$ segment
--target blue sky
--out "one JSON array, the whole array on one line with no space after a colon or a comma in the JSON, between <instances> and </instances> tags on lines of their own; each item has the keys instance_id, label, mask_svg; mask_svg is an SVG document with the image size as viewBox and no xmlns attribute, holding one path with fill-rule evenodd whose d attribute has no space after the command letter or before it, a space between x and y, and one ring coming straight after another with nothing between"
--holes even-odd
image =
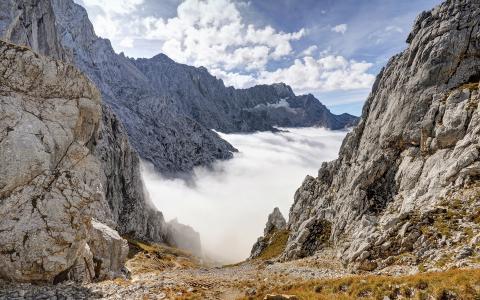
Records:
<instances>
[{"instance_id":1,"label":"blue sky","mask_svg":"<svg viewBox=\"0 0 480 300\"><path fill-rule=\"evenodd\" d=\"M405 41L416 17L421 11L430 9L442 2L438 0L395 1L391 0L254 0L246 1L216 0L75 0L86 8L98 35L110 39L116 51L132 57L151 57L159 53L165 53L177 62L206 67L214 75L224 80L225 84L243 88L258 84L282 81L290 85L297 94L312 93L335 113L349 112L358 116L375 77L391 56L401 51L407 46Z\"/></svg>"}]
</instances>

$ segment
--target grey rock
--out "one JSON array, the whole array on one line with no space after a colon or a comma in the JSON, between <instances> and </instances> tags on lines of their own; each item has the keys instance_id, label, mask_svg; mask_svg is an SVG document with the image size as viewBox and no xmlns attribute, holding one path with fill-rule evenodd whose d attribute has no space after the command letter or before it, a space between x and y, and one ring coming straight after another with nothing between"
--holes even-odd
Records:
<instances>
[{"instance_id":1,"label":"grey rock","mask_svg":"<svg viewBox=\"0 0 480 300\"><path fill-rule=\"evenodd\" d=\"M423 222L428 219L429 211L434 211L443 197L454 191L460 191L478 180L480 117L478 105L479 99L478 83L480 79L480 54L479 35L480 2L473 0L446 1L429 12L425 12L418 18L408 39L409 48L392 58L378 76L365 105L359 123L344 141L337 160L322 165L317 178L307 177L296 193L294 203L290 210L288 228L291 233L282 259L302 257L314 221L327 221L333 225L328 240L337 248L344 249L342 257L348 263L362 258L361 253L368 249L371 259L397 254L403 251L417 251L411 248L422 234L414 226L406 225L409 218L414 222ZM370 225L362 221L365 216L375 219L377 225ZM313 251L321 250L323 244L315 244ZM413 219L413 215L421 215L421 219ZM389 246L382 249L381 244Z\"/></svg>"},{"instance_id":2,"label":"grey rock","mask_svg":"<svg viewBox=\"0 0 480 300\"><path fill-rule=\"evenodd\" d=\"M259 257L262 253L272 241L275 234L281 231L286 229L286 221L280 211L278 207L275 207L272 213L268 216L268 220L265 227L264 232L264 236L258 238L257 242L253 246L251 251L250 260Z\"/></svg>"},{"instance_id":3,"label":"grey rock","mask_svg":"<svg viewBox=\"0 0 480 300\"><path fill-rule=\"evenodd\" d=\"M62 278L73 278L83 282L93 280L92 254L87 243L92 216L108 219L108 207L103 194L102 183L99 178L100 163L92 153L101 117L100 93L91 82L73 67L35 53L27 49L0 41L0 165L0 240L0 277L17 281L38 281L55 282Z\"/></svg>"},{"instance_id":4,"label":"grey rock","mask_svg":"<svg viewBox=\"0 0 480 300\"><path fill-rule=\"evenodd\" d=\"M272 233L272 232L280 230L284 230L286 227L286 221L282 214L281 213L278 207L275 207L272 213L268 216L268 220L265 227L264 232L265 236Z\"/></svg>"},{"instance_id":5,"label":"grey rock","mask_svg":"<svg viewBox=\"0 0 480 300\"><path fill-rule=\"evenodd\" d=\"M463 259L472 256L473 252L474 254L474 249L472 247L468 246L463 246L458 252L456 256L457 259Z\"/></svg>"},{"instance_id":6,"label":"grey rock","mask_svg":"<svg viewBox=\"0 0 480 300\"><path fill-rule=\"evenodd\" d=\"M127 241L120 237L117 231L95 220L91 220L92 226L90 231L88 244L93 256L95 279L101 280L114 278L119 276L126 260L129 250Z\"/></svg>"},{"instance_id":7,"label":"grey rock","mask_svg":"<svg viewBox=\"0 0 480 300\"><path fill-rule=\"evenodd\" d=\"M116 229L120 234L141 240L155 242L165 242L167 238L167 226L162 214L151 203L143 185L140 170L140 160L137 153L130 144L127 133L122 123L108 105L102 101L101 108L102 116L97 136L91 142L90 150L101 163L99 177L108 206L95 212L96 218L105 224ZM84 56L88 54L68 47L73 42L68 40L72 35L65 37L59 22L66 18L79 27L75 28L77 42L87 44L93 36L98 43L103 44L95 35L84 10L70 1L49 1L18 0L1 2L3 16L0 23L0 31L2 38L18 44L27 46L42 54L74 64L76 55Z\"/></svg>"}]
</instances>

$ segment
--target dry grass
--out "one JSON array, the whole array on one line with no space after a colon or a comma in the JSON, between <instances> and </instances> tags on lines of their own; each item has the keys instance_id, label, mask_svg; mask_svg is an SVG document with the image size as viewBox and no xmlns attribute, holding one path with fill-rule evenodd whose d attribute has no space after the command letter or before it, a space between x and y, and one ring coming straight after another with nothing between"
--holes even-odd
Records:
<instances>
[{"instance_id":1,"label":"dry grass","mask_svg":"<svg viewBox=\"0 0 480 300\"><path fill-rule=\"evenodd\" d=\"M258 257L257 259L264 260L268 260L276 257L280 255L285 249L288 239L289 235L289 231L287 230L281 230L276 232L272 235L270 239L270 243L261 253Z\"/></svg>"},{"instance_id":2,"label":"dry grass","mask_svg":"<svg viewBox=\"0 0 480 300\"><path fill-rule=\"evenodd\" d=\"M127 238L129 245L129 259L127 263L129 269L135 274L154 272L160 272L167 269L172 269L181 268L179 269L198 267L199 263L195 257L188 253L178 249L158 244L150 244Z\"/></svg>"},{"instance_id":3,"label":"dry grass","mask_svg":"<svg viewBox=\"0 0 480 300\"><path fill-rule=\"evenodd\" d=\"M382 299L385 297L392 299L456 299L475 300L480 299L480 270L462 270L458 269L444 272L432 273L422 273L414 275L398 277L378 276L358 276L346 277L338 279L311 281L291 285L281 286L280 281L278 286L272 289L264 291L260 294L249 298L256 299L263 299L265 294L272 293L295 295L302 299Z\"/></svg>"},{"instance_id":4,"label":"dry grass","mask_svg":"<svg viewBox=\"0 0 480 300\"><path fill-rule=\"evenodd\" d=\"M477 82L473 82L469 83L466 83L460 86L458 89L463 90L463 89L467 89L471 91L477 90L479 87L479 83Z\"/></svg>"}]
</instances>

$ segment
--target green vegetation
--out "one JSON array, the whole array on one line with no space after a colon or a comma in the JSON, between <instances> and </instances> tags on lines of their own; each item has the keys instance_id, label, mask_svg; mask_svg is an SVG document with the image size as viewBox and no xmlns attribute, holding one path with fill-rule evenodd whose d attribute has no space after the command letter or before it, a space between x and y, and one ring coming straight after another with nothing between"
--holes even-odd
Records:
<instances>
[{"instance_id":1,"label":"green vegetation","mask_svg":"<svg viewBox=\"0 0 480 300\"><path fill-rule=\"evenodd\" d=\"M275 232L271 235L269 239L270 241L269 245L265 248L259 256L258 259L265 260L271 259L280 255L285 249L288 240L289 232L288 230L282 230Z\"/></svg>"}]
</instances>

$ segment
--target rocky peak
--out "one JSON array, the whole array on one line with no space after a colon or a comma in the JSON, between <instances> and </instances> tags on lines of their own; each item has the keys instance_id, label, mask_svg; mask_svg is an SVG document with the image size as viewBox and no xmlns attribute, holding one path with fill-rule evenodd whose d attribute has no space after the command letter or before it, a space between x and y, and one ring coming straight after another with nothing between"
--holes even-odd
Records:
<instances>
[{"instance_id":1,"label":"rocky peak","mask_svg":"<svg viewBox=\"0 0 480 300\"><path fill-rule=\"evenodd\" d=\"M264 231L264 236L258 238L255 244L253 245L250 256L250 259L262 258L263 259L269 259L277 257L281 252L285 246L286 239L287 233L285 229L287 224L285 219L281 213L277 206L269 216Z\"/></svg>"},{"instance_id":2,"label":"rocky peak","mask_svg":"<svg viewBox=\"0 0 480 300\"><path fill-rule=\"evenodd\" d=\"M471 0L447 1L430 11L420 14L408 39L410 45L406 50L392 58L378 76L365 105L359 124L344 140L337 160L322 165L317 178L307 177L295 195L295 201L290 211L288 227L291 232L283 259L289 259L307 256L332 245L344 261L369 269L385 266L404 253L411 253L419 261L432 262L447 252L454 258L456 249L441 243L436 239L448 240L451 235L462 235L467 228L477 232L473 223L463 222L461 227L454 226L458 220L448 224L449 234L439 226L443 217L442 208L456 195L459 208L449 206L450 212L462 210L469 214L468 205L479 206L478 201L469 202L467 195L475 193L480 176L479 148L480 118L478 105L479 99L480 62L479 29L480 2Z\"/></svg>"},{"instance_id":3,"label":"rocky peak","mask_svg":"<svg viewBox=\"0 0 480 300\"><path fill-rule=\"evenodd\" d=\"M268 235L276 231L285 229L286 227L286 221L279 209L278 207L275 207L272 213L268 216L268 220L265 227L264 232L264 236Z\"/></svg>"},{"instance_id":4,"label":"rocky peak","mask_svg":"<svg viewBox=\"0 0 480 300\"><path fill-rule=\"evenodd\" d=\"M276 92L280 97L290 97L294 96L294 94L292 88L286 84L282 82L280 83L276 83L272 85Z\"/></svg>"}]
</instances>

